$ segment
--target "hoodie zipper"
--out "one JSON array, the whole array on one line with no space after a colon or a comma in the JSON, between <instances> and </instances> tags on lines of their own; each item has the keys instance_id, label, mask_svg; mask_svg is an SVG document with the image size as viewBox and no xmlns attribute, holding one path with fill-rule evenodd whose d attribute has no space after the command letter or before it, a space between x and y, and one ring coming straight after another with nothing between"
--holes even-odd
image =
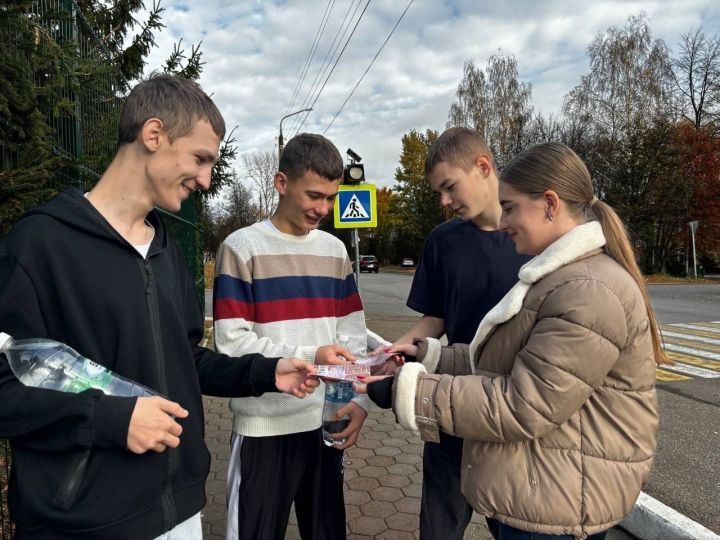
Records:
<instances>
[{"instance_id":1,"label":"hoodie zipper","mask_svg":"<svg viewBox=\"0 0 720 540\"><path fill-rule=\"evenodd\" d=\"M91 449L84 449L72 462L69 472L64 479L60 487L53 498L53 502L64 510L69 510L74 504L78 495L80 486L86 475L87 468L91 454Z\"/></svg>"},{"instance_id":2,"label":"hoodie zipper","mask_svg":"<svg viewBox=\"0 0 720 540\"><path fill-rule=\"evenodd\" d=\"M158 381L160 393L165 396L169 396L163 350L161 345L160 330L160 319L157 289L152 268L148 259L143 259L146 301L150 324L156 363ZM171 484L177 468L177 460L176 449L167 447L166 452L168 456L167 480L162 493L162 505L165 523L165 531L174 528L177 523L177 514Z\"/></svg>"},{"instance_id":3,"label":"hoodie zipper","mask_svg":"<svg viewBox=\"0 0 720 540\"><path fill-rule=\"evenodd\" d=\"M528 474L529 481L532 488L537 488L539 484L537 467L536 464L534 454L530 445L530 442L524 442L523 447L525 452Z\"/></svg>"}]
</instances>

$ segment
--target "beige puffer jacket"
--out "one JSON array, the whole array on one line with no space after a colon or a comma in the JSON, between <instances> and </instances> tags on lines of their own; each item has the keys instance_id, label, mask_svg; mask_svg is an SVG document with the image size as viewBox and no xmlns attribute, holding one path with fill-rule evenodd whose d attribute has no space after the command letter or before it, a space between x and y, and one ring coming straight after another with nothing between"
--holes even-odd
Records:
<instances>
[{"instance_id":1,"label":"beige puffer jacket","mask_svg":"<svg viewBox=\"0 0 720 540\"><path fill-rule=\"evenodd\" d=\"M470 358L467 344L441 348L432 340L421 349L421 360L437 374L421 375L422 364L408 364L396 379L394 409L404 427L419 429L424 439L432 440L435 427L465 439L461 482L463 493L477 512L523 530L553 534L569 534L581 538L611 528L631 510L650 472L655 449L658 424L655 388L655 365L647 315L640 290L627 272L592 243L584 241L603 234L598 223L576 227L572 247L556 249L555 258L526 288L513 316L503 324L484 326L488 336ZM501 312L513 303L505 298L490 314ZM526 265L538 262L545 252Z\"/></svg>"}]
</instances>

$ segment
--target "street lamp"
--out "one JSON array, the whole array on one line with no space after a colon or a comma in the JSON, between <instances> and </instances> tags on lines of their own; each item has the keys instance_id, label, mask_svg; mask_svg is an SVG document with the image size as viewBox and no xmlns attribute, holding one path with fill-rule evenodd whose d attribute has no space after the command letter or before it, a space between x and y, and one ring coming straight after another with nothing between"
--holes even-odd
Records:
<instances>
[{"instance_id":1,"label":"street lamp","mask_svg":"<svg viewBox=\"0 0 720 540\"><path fill-rule=\"evenodd\" d=\"M282 130L282 124L285 119L292 116L299 114L303 112L308 112L314 110L311 108L306 108L292 113L285 116L281 118L280 125L278 141L278 159L280 160L284 144Z\"/></svg>"}]
</instances>

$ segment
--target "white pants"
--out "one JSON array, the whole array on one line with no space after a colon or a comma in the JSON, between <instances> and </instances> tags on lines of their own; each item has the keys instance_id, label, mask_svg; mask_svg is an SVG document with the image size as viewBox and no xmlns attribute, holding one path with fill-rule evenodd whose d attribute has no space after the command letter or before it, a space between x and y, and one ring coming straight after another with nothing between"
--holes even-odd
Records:
<instances>
[{"instance_id":1,"label":"white pants","mask_svg":"<svg viewBox=\"0 0 720 540\"><path fill-rule=\"evenodd\" d=\"M227 477L227 487L226 496L227 506L226 529L226 540L239 540L239 525L238 521L239 505L239 489L241 481L240 466L240 456L243 436L237 434L233 431L231 438L231 449Z\"/></svg>"},{"instance_id":2,"label":"white pants","mask_svg":"<svg viewBox=\"0 0 720 540\"><path fill-rule=\"evenodd\" d=\"M202 540L203 536L202 531L201 513L198 513L179 524L169 531L157 537L155 540Z\"/></svg>"}]
</instances>

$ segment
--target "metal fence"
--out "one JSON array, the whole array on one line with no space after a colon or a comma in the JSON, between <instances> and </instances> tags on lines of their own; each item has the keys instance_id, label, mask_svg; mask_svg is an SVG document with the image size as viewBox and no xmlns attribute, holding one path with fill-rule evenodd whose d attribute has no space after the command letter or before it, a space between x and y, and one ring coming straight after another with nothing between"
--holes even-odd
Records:
<instances>
[{"instance_id":1,"label":"metal fence","mask_svg":"<svg viewBox=\"0 0 720 540\"><path fill-rule=\"evenodd\" d=\"M69 46L75 49L76 64L71 66L59 64L53 69L72 69L72 76L67 72L68 83L62 88L58 101L62 106L49 107L44 111L46 122L52 129L52 151L63 160L64 166L58 169L49 187L57 192L69 184L87 190L93 186L112 159L116 150L119 117L123 100L128 90L128 84L116 68L111 57L74 0L39 0L33 3L24 20L35 29L40 39L51 39L60 46ZM202 231L197 227L196 202L194 194L185 204L178 215L164 213L164 219L172 236L178 241L195 277L200 301L204 304L204 276L202 254ZM0 439L0 540L9 540L13 536L7 508L7 485L11 464L9 444ZM0 139L0 171L18 167L16 149ZM0 47L13 47L15 37L0 29ZM35 85L42 85L42 73L33 75ZM82 69L91 64L93 69ZM13 129L20 129L10 124Z\"/></svg>"}]
</instances>

